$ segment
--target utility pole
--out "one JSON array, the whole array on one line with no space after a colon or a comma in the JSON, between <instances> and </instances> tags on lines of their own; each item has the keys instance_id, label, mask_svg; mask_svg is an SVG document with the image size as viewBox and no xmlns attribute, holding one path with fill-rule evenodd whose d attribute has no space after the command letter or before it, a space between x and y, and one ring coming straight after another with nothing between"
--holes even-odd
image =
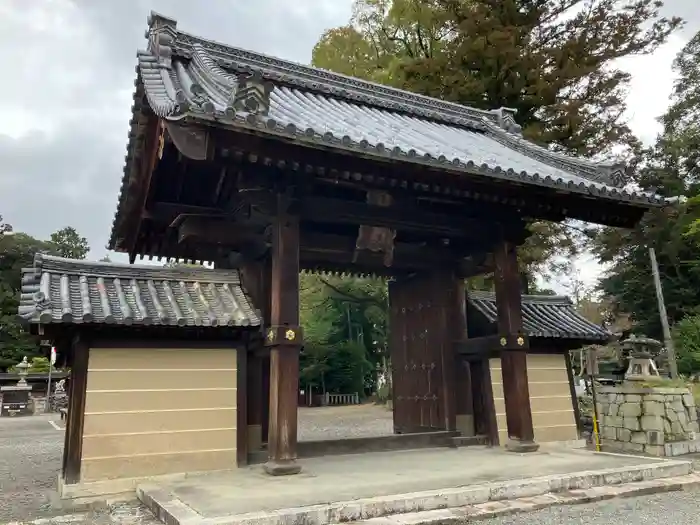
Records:
<instances>
[{"instance_id":1,"label":"utility pole","mask_svg":"<svg viewBox=\"0 0 700 525\"><path fill-rule=\"evenodd\" d=\"M660 318L663 332L664 344L667 354L671 379L678 379L678 371L674 346L670 331L660 278L659 270L654 248L649 248L649 253L653 275Z\"/></svg>"}]
</instances>

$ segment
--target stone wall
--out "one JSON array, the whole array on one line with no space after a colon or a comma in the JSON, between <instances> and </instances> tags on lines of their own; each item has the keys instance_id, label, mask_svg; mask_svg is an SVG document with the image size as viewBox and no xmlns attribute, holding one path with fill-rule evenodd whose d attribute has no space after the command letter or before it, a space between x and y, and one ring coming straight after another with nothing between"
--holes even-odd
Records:
<instances>
[{"instance_id":1,"label":"stone wall","mask_svg":"<svg viewBox=\"0 0 700 525\"><path fill-rule=\"evenodd\" d=\"M672 456L700 451L700 441L697 437L698 429L698 416L692 394L686 388L673 388L651 387L626 383L620 386L608 387L599 387L597 391L597 408L599 419L599 429L603 450L632 453L642 453L658 456Z\"/></svg>"}]
</instances>

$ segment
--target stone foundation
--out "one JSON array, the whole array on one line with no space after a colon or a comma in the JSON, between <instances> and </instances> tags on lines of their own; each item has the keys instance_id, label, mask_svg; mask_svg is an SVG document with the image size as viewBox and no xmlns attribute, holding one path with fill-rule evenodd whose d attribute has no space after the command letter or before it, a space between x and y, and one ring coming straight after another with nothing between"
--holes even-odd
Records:
<instances>
[{"instance_id":1,"label":"stone foundation","mask_svg":"<svg viewBox=\"0 0 700 525\"><path fill-rule=\"evenodd\" d=\"M680 388L646 387L626 383L621 386L598 388L597 394L599 425L599 429L603 450L630 453L642 453L657 456L674 456L700 451L700 441L697 437L698 429L698 418L694 400L688 389Z\"/></svg>"}]
</instances>

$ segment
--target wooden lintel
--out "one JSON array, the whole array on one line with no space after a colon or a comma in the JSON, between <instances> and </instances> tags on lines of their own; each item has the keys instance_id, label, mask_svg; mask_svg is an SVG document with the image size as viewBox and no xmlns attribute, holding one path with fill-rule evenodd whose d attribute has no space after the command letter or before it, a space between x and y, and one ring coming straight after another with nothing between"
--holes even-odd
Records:
<instances>
[{"instance_id":1,"label":"wooden lintel","mask_svg":"<svg viewBox=\"0 0 700 525\"><path fill-rule=\"evenodd\" d=\"M329 224L365 225L390 228L399 231L415 232L454 238L488 237L493 238L493 226L485 221L465 216L427 212L414 205L408 205L385 207L339 199L319 197L304 197L292 203L293 209L298 212L302 221ZM154 203L151 208L152 217L160 217L162 221L169 224L180 215L186 214L225 218L232 214L221 208L183 205L178 203ZM512 230L525 228L522 223L501 225L506 228Z\"/></svg>"},{"instance_id":2,"label":"wooden lintel","mask_svg":"<svg viewBox=\"0 0 700 525\"><path fill-rule=\"evenodd\" d=\"M492 335L466 339L459 341L455 341L454 345L457 353L470 356L486 356L496 354L501 350L527 350L528 346L528 337L524 335L514 335L508 336L496 334Z\"/></svg>"}]
</instances>

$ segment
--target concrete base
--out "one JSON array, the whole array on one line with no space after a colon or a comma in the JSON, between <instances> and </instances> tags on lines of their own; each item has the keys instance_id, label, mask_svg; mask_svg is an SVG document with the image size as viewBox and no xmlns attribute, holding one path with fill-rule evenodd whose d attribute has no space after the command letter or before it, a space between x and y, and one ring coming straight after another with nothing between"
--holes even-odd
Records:
<instances>
[{"instance_id":1,"label":"concrete base","mask_svg":"<svg viewBox=\"0 0 700 525\"><path fill-rule=\"evenodd\" d=\"M521 453L530 453L535 452L539 450L539 445L533 441L522 441L511 439L509 439L505 446L505 449L510 452Z\"/></svg>"},{"instance_id":2,"label":"concrete base","mask_svg":"<svg viewBox=\"0 0 700 525\"><path fill-rule=\"evenodd\" d=\"M262 466L264 470L268 475L275 476L282 476L295 475L301 473L301 465L294 461L282 462L275 462L269 461Z\"/></svg>"},{"instance_id":3,"label":"concrete base","mask_svg":"<svg viewBox=\"0 0 700 525\"><path fill-rule=\"evenodd\" d=\"M368 519L408 512L430 511L595 487L687 475L692 471L692 462L632 457L568 449L540 451L529 454L511 454L500 448L471 447L455 449L428 449L413 451L379 453L300 460L301 474L282 478L269 476L261 467L250 467L226 473L190 477L180 482L140 485L137 489L138 498L167 524L274 525L301 523L308 525L323 525Z\"/></svg>"}]
</instances>

